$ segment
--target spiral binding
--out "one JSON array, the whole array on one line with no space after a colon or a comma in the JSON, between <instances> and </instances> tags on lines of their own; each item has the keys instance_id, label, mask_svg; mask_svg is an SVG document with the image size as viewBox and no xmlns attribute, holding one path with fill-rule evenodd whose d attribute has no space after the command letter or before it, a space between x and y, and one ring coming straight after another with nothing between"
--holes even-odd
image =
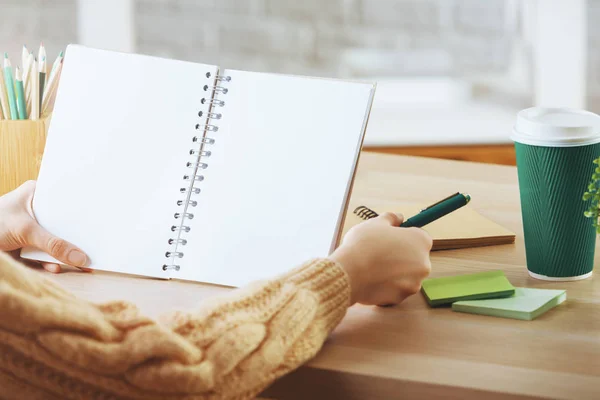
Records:
<instances>
[{"instance_id":1,"label":"spiral binding","mask_svg":"<svg viewBox=\"0 0 600 400\"><path fill-rule=\"evenodd\" d=\"M201 101L201 104L204 104L208 102L208 104L223 107L225 104L225 102L221 100L217 99L207 99L203 98Z\"/></svg>"},{"instance_id":2,"label":"spiral binding","mask_svg":"<svg viewBox=\"0 0 600 400\"><path fill-rule=\"evenodd\" d=\"M222 114L214 111L214 107L225 107L225 101L216 98L217 95L226 95L229 89L219 85L218 82L231 82L231 76L225 76L217 75L215 78L215 86L204 85L203 90L212 94L211 98L201 98L201 104L209 104L209 111L205 113L202 111L197 112L198 117L205 119L204 123L198 123L194 126L196 130L202 131L202 135L194 136L191 142L200 144L200 149L190 149L189 154L195 158L191 161L186 162L186 167L192 169L192 173L183 175L183 180L188 182L189 186L180 188L180 193L185 194L187 198L177 201L177 206L183 207L183 211L174 214L174 219L178 221L179 225L171 225L171 232L177 232L177 236L168 240L168 245L174 245L176 249L165 252L165 257L169 259L170 263L162 265L162 269L179 271L180 266L173 261L184 257L184 253L178 247L187 245L187 240L181 237L182 233L190 232L191 227L185 224L186 221L194 218L194 214L187 209L198 205L197 200L192 200L192 196L197 195L201 193L201 189L194 186L197 182L202 182L205 177L197 172L207 168L208 164L205 159L210 157L212 153L204 148L207 145L213 145L216 139L205 136L209 132L217 132L220 128L211 121L222 119ZM205 77L210 78L212 73L207 72Z\"/></svg>"},{"instance_id":3,"label":"spiral binding","mask_svg":"<svg viewBox=\"0 0 600 400\"><path fill-rule=\"evenodd\" d=\"M359 206L352 212L355 214L359 217L364 220L366 220L377 217L379 214L373 210L365 206Z\"/></svg>"}]
</instances>

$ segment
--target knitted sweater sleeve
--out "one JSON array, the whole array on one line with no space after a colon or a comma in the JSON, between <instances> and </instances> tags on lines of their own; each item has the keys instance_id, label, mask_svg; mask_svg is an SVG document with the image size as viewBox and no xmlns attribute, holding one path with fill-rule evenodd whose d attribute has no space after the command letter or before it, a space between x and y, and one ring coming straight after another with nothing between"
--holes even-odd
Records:
<instances>
[{"instance_id":1,"label":"knitted sweater sleeve","mask_svg":"<svg viewBox=\"0 0 600 400\"><path fill-rule=\"evenodd\" d=\"M341 266L327 259L313 260L276 279L256 283L204 302L196 312L178 312L155 321L140 314L134 305L120 301L97 305L76 298L39 274L22 266L5 255L0 256L0 387L13 388L14 392L1 390L0 398L17 398L26 391L30 398L99 399L241 399L254 397L276 379L298 367L316 354L331 331L342 319L349 304L350 290L348 278Z\"/></svg>"}]
</instances>

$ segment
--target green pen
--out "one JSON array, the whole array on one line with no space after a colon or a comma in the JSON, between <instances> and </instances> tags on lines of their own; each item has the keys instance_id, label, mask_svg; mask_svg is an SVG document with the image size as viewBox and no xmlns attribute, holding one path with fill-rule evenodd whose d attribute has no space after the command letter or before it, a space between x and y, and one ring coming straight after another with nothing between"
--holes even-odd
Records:
<instances>
[{"instance_id":1,"label":"green pen","mask_svg":"<svg viewBox=\"0 0 600 400\"><path fill-rule=\"evenodd\" d=\"M468 204L471 198L468 194L463 194L458 192L420 211L421 212L402 223L399 227L422 227L456 210Z\"/></svg>"}]
</instances>

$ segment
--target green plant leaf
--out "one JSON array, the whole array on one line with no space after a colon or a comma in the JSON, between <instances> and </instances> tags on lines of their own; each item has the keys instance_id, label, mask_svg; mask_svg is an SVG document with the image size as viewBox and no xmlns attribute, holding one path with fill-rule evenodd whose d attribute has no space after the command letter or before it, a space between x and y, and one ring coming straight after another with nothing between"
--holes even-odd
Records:
<instances>
[{"instance_id":1,"label":"green plant leaf","mask_svg":"<svg viewBox=\"0 0 600 400\"><path fill-rule=\"evenodd\" d=\"M589 207L584 213L584 217L592 219L591 222L597 233L600 234L599 214L600 212L600 157L598 157L592 161L596 166L591 176L587 189L582 196L582 201L591 201Z\"/></svg>"}]
</instances>

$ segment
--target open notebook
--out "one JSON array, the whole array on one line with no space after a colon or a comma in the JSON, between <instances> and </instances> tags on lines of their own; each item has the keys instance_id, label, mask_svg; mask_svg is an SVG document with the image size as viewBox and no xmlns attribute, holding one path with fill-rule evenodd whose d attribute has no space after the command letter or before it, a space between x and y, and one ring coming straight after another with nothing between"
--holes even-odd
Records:
<instances>
[{"instance_id":1,"label":"open notebook","mask_svg":"<svg viewBox=\"0 0 600 400\"><path fill-rule=\"evenodd\" d=\"M84 249L90 256L94 269L158 277L185 279L234 286L278 274L309 258L328 255L336 245L375 90L372 84L238 71L208 65L92 49L70 45L67 51L33 205L36 217L45 228ZM51 260L47 255L27 248L21 255L32 259Z\"/></svg>"},{"instance_id":2,"label":"open notebook","mask_svg":"<svg viewBox=\"0 0 600 400\"><path fill-rule=\"evenodd\" d=\"M467 205L423 227L431 236L433 240L433 250L444 250L515 243L515 234L509 230L481 215ZM368 208L379 213L386 211L401 212L406 219L416 214L423 208L413 204L396 204L392 206L388 204ZM344 228L344 234L353 226L359 223L363 220L353 213L354 208L349 206L348 215Z\"/></svg>"}]
</instances>

